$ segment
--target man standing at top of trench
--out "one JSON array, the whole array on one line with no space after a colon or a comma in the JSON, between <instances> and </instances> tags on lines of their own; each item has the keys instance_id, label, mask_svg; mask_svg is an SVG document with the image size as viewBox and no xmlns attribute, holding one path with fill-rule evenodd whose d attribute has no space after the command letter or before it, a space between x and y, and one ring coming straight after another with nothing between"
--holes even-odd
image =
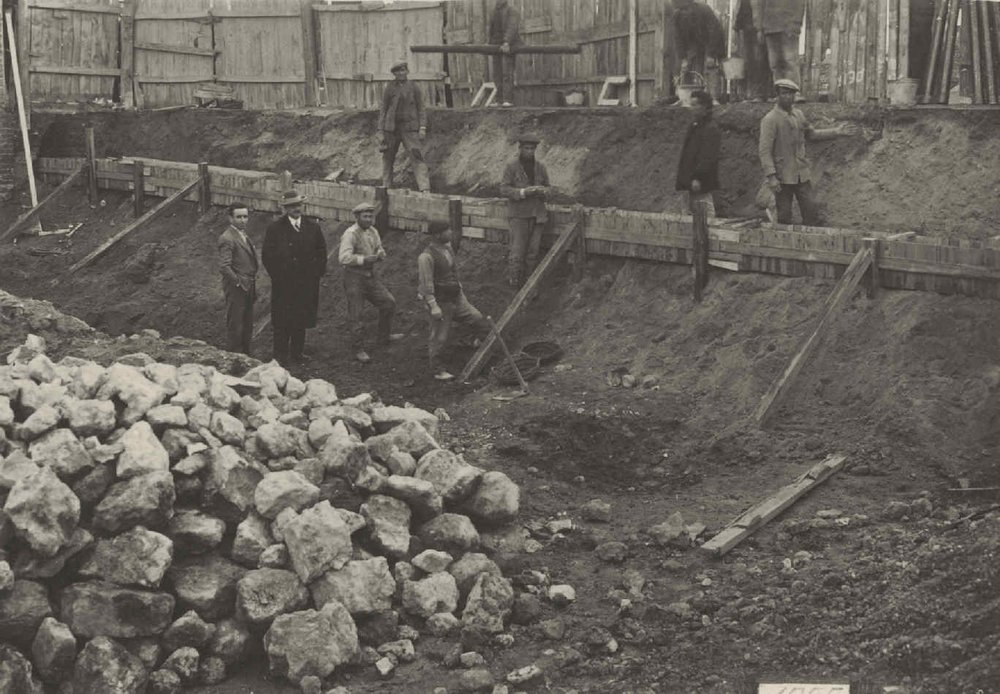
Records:
<instances>
[{"instance_id":1,"label":"man standing at top of trench","mask_svg":"<svg viewBox=\"0 0 1000 694\"><path fill-rule=\"evenodd\" d=\"M496 4L489 23L489 44L501 46L501 54L492 56L492 76L497 89L497 101L507 108L513 104L514 90L514 76L516 56L511 53L511 48L522 44L519 32L520 17L518 12L509 4L508 0L496 0Z\"/></svg>"},{"instance_id":2,"label":"man standing at top of trench","mask_svg":"<svg viewBox=\"0 0 1000 694\"><path fill-rule=\"evenodd\" d=\"M395 79L387 85L384 93L378 121L383 167L383 186L391 189L395 157L401 144L406 149L411 161L418 188L422 192L430 191L429 171L424 157L423 146L427 131L427 117L419 88L408 79L408 63L399 62L392 66L391 71Z\"/></svg>"},{"instance_id":3,"label":"man standing at top of trench","mask_svg":"<svg viewBox=\"0 0 1000 694\"><path fill-rule=\"evenodd\" d=\"M843 124L833 128L817 129L812 127L802 112L794 104L799 88L796 83L786 79L778 79L774 83L777 93L777 103L760 122L759 156L767 184L774 192L778 224L788 224L792 222L792 197L798 200L803 225L816 226L820 223L813 195L811 166L805 152L805 141L828 139L840 136L857 134L858 128L854 125Z\"/></svg>"},{"instance_id":4,"label":"man standing at top of trench","mask_svg":"<svg viewBox=\"0 0 1000 694\"><path fill-rule=\"evenodd\" d=\"M249 209L246 204L234 203L228 206L229 227L220 235L218 242L219 265L226 305L227 350L250 355L253 326L253 306L256 296L256 274L258 270L258 260L255 248L246 231L249 215Z\"/></svg>"},{"instance_id":5,"label":"man standing at top of trench","mask_svg":"<svg viewBox=\"0 0 1000 694\"><path fill-rule=\"evenodd\" d=\"M320 279L326 270L327 252L325 241L318 224L302 217L302 203L307 199L295 190L284 192L279 202L285 213L267 228L262 253L262 262L271 279L271 317L274 339L274 358L282 364L302 361L306 329L315 327L317 318Z\"/></svg>"},{"instance_id":6,"label":"man standing at top of trench","mask_svg":"<svg viewBox=\"0 0 1000 694\"><path fill-rule=\"evenodd\" d=\"M514 287L520 287L537 262L542 228L548 220L545 198L550 183L546 167L534 157L540 139L533 135L522 135L519 139L519 154L505 169L500 188L501 194L508 198L508 220L510 237L509 248L509 284Z\"/></svg>"}]
</instances>

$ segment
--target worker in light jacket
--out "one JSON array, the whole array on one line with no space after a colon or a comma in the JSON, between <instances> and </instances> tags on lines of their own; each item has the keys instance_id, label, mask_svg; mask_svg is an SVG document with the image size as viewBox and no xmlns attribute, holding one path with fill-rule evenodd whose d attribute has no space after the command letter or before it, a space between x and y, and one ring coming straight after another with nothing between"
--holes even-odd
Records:
<instances>
[{"instance_id":1,"label":"worker in light jacket","mask_svg":"<svg viewBox=\"0 0 1000 694\"><path fill-rule=\"evenodd\" d=\"M305 330L316 326L317 318L320 281L326 270L327 252L325 240L318 224L304 217L301 209L306 197L292 189L282 194L279 203L285 213L267 228L262 251L262 262L271 279L271 317L274 340L274 358L282 364L301 363L304 358Z\"/></svg>"},{"instance_id":2,"label":"worker in light jacket","mask_svg":"<svg viewBox=\"0 0 1000 694\"><path fill-rule=\"evenodd\" d=\"M389 189L392 185L394 163L400 144L404 147L410 159L419 191L430 192L430 179L423 148L427 132L427 116L419 88L408 79L408 63L400 61L392 66L391 71L395 79L385 88L378 120L383 168L382 178L384 186Z\"/></svg>"},{"instance_id":3,"label":"worker in light jacket","mask_svg":"<svg viewBox=\"0 0 1000 694\"><path fill-rule=\"evenodd\" d=\"M258 260L256 250L246 231L249 218L249 209L246 204L234 203L227 207L229 226L220 236L218 242L218 259L226 305L227 350L250 355L253 326L253 307L256 296L256 276L258 269Z\"/></svg>"},{"instance_id":4,"label":"worker in light jacket","mask_svg":"<svg viewBox=\"0 0 1000 694\"><path fill-rule=\"evenodd\" d=\"M721 133L712 116L713 97L704 90L692 94L694 118L686 133L678 166L675 188L679 191L687 191L689 209L693 215L697 203L702 202L707 204L709 218L716 216L712 192L719 188L719 177L718 173L721 143Z\"/></svg>"},{"instance_id":5,"label":"worker in light jacket","mask_svg":"<svg viewBox=\"0 0 1000 694\"><path fill-rule=\"evenodd\" d=\"M512 106L514 99L514 77L517 57L510 50L522 44L519 31L520 25L520 16L516 9L511 6L508 0L497 0L489 24L489 44L501 46L501 54L492 56L492 77L497 89L497 101L504 107Z\"/></svg>"},{"instance_id":6,"label":"worker in light jacket","mask_svg":"<svg viewBox=\"0 0 1000 694\"><path fill-rule=\"evenodd\" d=\"M506 166L500 188L501 194L508 198L508 221L510 233L508 278L511 286L519 287L534 268L538 257L542 228L548 220L546 205L546 195L550 187L550 183L546 167L534 157L540 138L532 134L523 134L518 138L519 148L518 156Z\"/></svg>"}]
</instances>

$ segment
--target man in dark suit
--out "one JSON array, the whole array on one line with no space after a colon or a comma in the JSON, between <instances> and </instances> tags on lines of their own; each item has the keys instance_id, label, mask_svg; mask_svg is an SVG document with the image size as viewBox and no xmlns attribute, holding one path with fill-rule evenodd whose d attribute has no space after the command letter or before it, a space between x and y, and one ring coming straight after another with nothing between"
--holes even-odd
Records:
<instances>
[{"instance_id":1,"label":"man in dark suit","mask_svg":"<svg viewBox=\"0 0 1000 694\"><path fill-rule=\"evenodd\" d=\"M387 189L392 186L394 161L400 145L404 147L410 158L419 191L430 192L429 173L423 151L423 143L426 138L427 118L419 88L412 82L408 81L408 66L406 62L399 62L392 66L391 71L395 79L386 86L378 119L378 126L383 163L383 184Z\"/></svg>"},{"instance_id":2,"label":"man in dark suit","mask_svg":"<svg viewBox=\"0 0 1000 694\"><path fill-rule=\"evenodd\" d=\"M258 268L258 261L256 251L246 232L250 212L246 205L234 203L228 206L229 227L220 235L218 242L219 264L226 304L227 349L250 355L253 326L253 306L255 299L255 279Z\"/></svg>"},{"instance_id":3,"label":"man in dark suit","mask_svg":"<svg viewBox=\"0 0 1000 694\"><path fill-rule=\"evenodd\" d=\"M307 199L295 190L284 192L279 202L285 213L269 226L266 232L262 253L263 264L271 279L271 315L274 338L274 358L283 364L302 361L306 329L315 327L317 318L320 279L326 270L327 252L325 240L318 224L302 216L302 203Z\"/></svg>"},{"instance_id":4,"label":"man in dark suit","mask_svg":"<svg viewBox=\"0 0 1000 694\"><path fill-rule=\"evenodd\" d=\"M718 173L721 143L721 132L712 117L713 97L705 91L699 91L692 94L694 118L686 134L679 162L675 188L679 191L688 191L688 207L693 214L697 202L706 202L708 207L708 217L715 217L715 211L712 192L719 188L719 177Z\"/></svg>"},{"instance_id":5,"label":"man in dark suit","mask_svg":"<svg viewBox=\"0 0 1000 694\"><path fill-rule=\"evenodd\" d=\"M492 77L497 89L497 101L503 106L512 106L514 97L514 76L516 56L511 51L512 47L519 46L522 42L519 32L520 18L518 12L509 4L508 0L497 0L489 24L489 44L501 46L501 54L492 56Z\"/></svg>"},{"instance_id":6,"label":"man in dark suit","mask_svg":"<svg viewBox=\"0 0 1000 694\"><path fill-rule=\"evenodd\" d=\"M500 188L501 195L508 198L508 219L510 234L509 259L509 284L514 287L519 287L534 268L538 255L542 228L548 220L545 199L550 183L545 165L535 159L535 152L540 140L536 135L525 134L519 137L519 155L506 166Z\"/></svg>"}]
</instances>

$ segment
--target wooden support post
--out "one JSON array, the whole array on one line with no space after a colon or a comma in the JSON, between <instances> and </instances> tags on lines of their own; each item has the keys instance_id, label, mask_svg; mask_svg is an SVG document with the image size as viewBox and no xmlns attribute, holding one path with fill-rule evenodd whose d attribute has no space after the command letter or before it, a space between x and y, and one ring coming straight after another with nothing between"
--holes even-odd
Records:
<instances>
[{"instance_id":1,"label":"wooden support post","mask_svg":"<svg viewBox=\"0 0 1000 694\"><path fill-rule=\"evenodd\" d=\"M578 205L574 211L574 221L577 227L576 240L574 251L575 255L573 272L574 280L578 282L583 279L587 259L586 238L586 215L582 205Z\"/></svg>"},{"instance_id":2,"label":"wooden support post","mask_svg":"<svg viewBox=\"0 0 1000 694\"><path fill-rule=\"evenodd\" d=\"M525 283L519 290L497 323L497 329L486 338L470 359L461 375L461 380L466 381L475 376L485 366L487 358L497 342L496 338L512 321L526 302L529 296L533 295L537 287L556 265L556 260L561 257L570 246L581 229L577 222L567 226Z\"/></svg>"},{"instance_id":3,"label":"wooden support post","mask_svg":"<svg viewBox=\"0 0 1000 694\"><path fill-rule=\"evenodd\" d=\"M199 213L204 214L209 211L211 204L211 193L209 167L207 162L198 162L199 198Z\"/></svg>"},{"instance_id":4,"label":"wooden support post","mask_svg":"<svg viewBox=\"0 0 1000 694\"><path fill-rule=\"evenodd\" d=\"M88 192L89 200L92 206L98 204L98 185L96 161L96 149L94 127L89 125L85 127L85 145L88 169Z\"/></svg>"},{"instance_id":5,"label":"wooden support post","mask_svg":"<svg viewBox=\"0 0 1000 694\"><path fill-rule=\"evenodd\" d=\"M66 190L82 179L86 171L86 166L82 165L65 180L54 190L40 202L22 215L0 236L0 241L12 236L16 239L19 232L28 226L29 222L36 221L42 210L54 199Z\"/></svg>"},{"instance_id":6,"label":"wooden support post","mask_svg":"<svg viewBox=\"0 0 1000 694\"><path fill-rule=\"evenodd\" d=\"M930 55L926 68L923 89L923 103L933 103L935 99L935 79L940 56L943 51L947 10L950 0L937 0Z\"/></svg>"},{"instance_id":7,"label":"wooden support post","mask_svg":"<svg viewBox=\"0 0 1000 694\"><path fill-rule=\"evenodd\" d=\"M293 181L291 172L286 170L280 174L279 178L280 182L280 186L281 192L288 191L292 189Z\"/></svg>"},{"instance_id":8,"label":"wooden support post","mask_svg":"<svg viewBox=\"0 0 1000 694\"><path fill-rule=\"evenodd\" d=\"M879 266L879 260L881 256L882 248L882 244L881 239L875 238L862 238L862 247L871 251L871 262L866 291L868 298L873 298L877 295L879 287L881 286L881 278Z\"/></svg>"},{"instance_id":9,"label":"wooden support post","mask_svg":"<svg viewBox=\"0 0 1000 694\"><path fill-rule=\"evenodd\" d=\"M30 111L28 103L29 96L24 87L23 77L18 79L22 72L26 75L29 71L30 62L24 66L22 70L18 62L18 54L19 48L23 50L23 54L28 55L26 49L27 44L26 39L22 35L20 48L17 44L17 40L14 31L11 10L7 9L4 15L6 28L8 33L11 64L13 73L19 123L22 136L22 144L25 158L31 203L33 207L38 205L38 200L33 168L33 161L30 148L29 130L30 124ZM19 10L27 14L28 8L27 3L21 3ZM19 21L23 28L26 23Z\"/></svg>"},{"instance_id":10,"label":"wooden support post","mask_svg":"<svg viewBox=\"0 0 1000 694\"><path fill-rule=\"evenodd\" d=\"M69 273L73 273L96 260L126 236L142 227L147 223L161 216L185 197L197 189L201 183L201 179L196 179L179 190L147 212L141 217L119 231L95 250L69 268Z\"/></svg>"},{"instance_id":11,"label":"wooden support post","mask_svg":"<svg viewBox=\"0 0 1000 694\"><path fill-rule=\"evenodd\" d=\"M389 204L388 189L383 186L375 186L375 204L376 208L375 221L375 225L378 230L383 233L389 228Z\"/></svg>"},{"instance_id":12,"label":"wooden support post","mask_svg":"<svg viewBox=\"0 0 1000 694\"><path fill-rule=\"evenodd\" d=\"M317 94L317 65L316 38L314 12L312 5L314 0L300 0L302 33L303 37L302 42L303 57L305 74L305 102L311 106L318 106L319 102Z\"/></svg>"},{"instance_id":13,"label":"wooden support post","mask_svg":"<svg viewBox=\"0 0 1000 694\"><path fill-rule=\"evenodd\" d=\"M133 162L132 170L133 176L133 201L134 217L138 218L142 216L144 212L145 204L144 200L145 196L144 167L144 162L137 160Z\"/></svg>"},{"instance_id":14,"label":"wooden support post","mask_svg":"<svg viewBox=\"0 0 1000 694\"><path fill-rule=\"evenodd\" d=\"M998 103L995 79L994 56L994 31L1000 31L1000 26L996 27L991 26L990 7L992 6L980 1L977 5L983 30L984 65L986 87L984 95L984 102L994 104Z\"/></svg>"},{"instance_id":15,"label":"wooden support post","mask_svg":"<svg viewBox=\"0 0 1000 694\"><path fill-rule=\"evenodd\" d=\"M898 77L902 79L911 77L910 70L909 46L910 28L910 0L899 0L898 21L898 34L897 43L898 47L897 68Z\"/></svg>"},{"instance_id":16,"label":"wooden support post","mask_svg":"<svg viewBox=\"0 0 1000 694\"><path fill-rule=\"evenodd\" d=\"M135 108L134 87L134 19L136 11L136 0L124 0L120 21L121 46L120 53L121 72L119 90L120 101L125 108L130 109Z\"/></svg>"},{"instance_id":17,"label":"wooden support post","mask_svg":"<svg viewBox=\"0 0 1000 694\"><path fill-rule=\"evenodd\" d=\"M945 35L942 72L938 99L939 103L948 104L951 87L951 77L953 69L956 47L961 0L950 0L949 5L949 12L945 31Z\"/></svg>"},{"instance_id":18,"label":"wooden support post","mask_svg":"<svg viewBox=\"0 0 1000 694\"><path fill-rule=\"evenodd\" d=\"M693 215L693 255L692 260L694 283L694 302L701 302L703 289L707 286L709 269L708 259L709 253L707 212L708 208L707 203L703 201L699 201L694 204Z\"/></svg>"},{"instance_id":19,"label":"wooden support post","mask_svg":"<svg viewBox=\"0 0 1000 694\"><path fill-rule=\"evenodd\" d=\"M717 557L721 557L796 502L800 498L842 468L847 459L845 455L837 453L829 456L823 461L814 466L792 483L784 487L770 497L756 504L735 519L724 529L703 545L700 550Z\"/></svg>"},{"instance_id":20,"label":"wooden support post","mask_svg":"<svg viewBox=\"0 0 1000 694\"><path fill-rule=\"evenodd\" d=\"M634 108L638 106L637 100L638 96L637 82L638 70L638 13L637 0L628 0L628 84L629 106Z\"/></svg>"},{"instance_id":21,"label":"wooden support post","mask_svg":"<svg viewBox=\"0 0 1000 694\"><path fill-rule=\"evenodd\" d=\"M8 48L10 52L12 68L17 68L17 56L23 57L25 63L20 70L16 69L13 77L20 85L20 96L17 95L16 84L15 88L15 96L23 101L24 105L26 127L30 129L31 123L30 96L31 92L30 67L30 38L31 18L29 13L35 11L29 4L29 0L17 0L17 37L13 36L12 25L8 24L10 31Z\"/></svg>"},{"instance_id":22,"label":"wooden support post","mask_svg":"<svg viewBox=\"0 0 1000 694\"><path fill-rule=\"evenodd\" d=\"M462 203L461 198L449 198L448 205L449 226L452 232L452 242L453 250L457 253L460 249L462 241L463 218Z\"/></svg>"},{"instance_id":23,"label":"wooden support post","mask_svg":"<svg viewBox=\"0 0 1000 694\"><path fill-rule=\"evenodd\" d=\"M824 331L858 285L871 263L871 250L863 247L855 256L825 304L825 311L817 326L801 345L782 375L771 387L762 399L755 413L755 419L758 426L762 428L767 426L771 418L775 414L790 390L794 381L806 362L818 348L825 336Z\"/></svg>"}]
</instances>

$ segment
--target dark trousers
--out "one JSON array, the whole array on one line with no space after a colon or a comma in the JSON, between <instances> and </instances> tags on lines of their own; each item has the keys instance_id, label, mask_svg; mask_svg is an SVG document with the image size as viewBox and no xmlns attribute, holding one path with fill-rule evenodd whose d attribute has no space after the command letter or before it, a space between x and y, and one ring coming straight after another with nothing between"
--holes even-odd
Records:
<instances>
[{"instance_id":1,"label":"dark trousers","mask_svg":"<svg viewBox=\"0 0 1000 694\"><path fill-rule=\"evenodd\" d=\"M234 286L225 288L227 349L233 352L240 352L249 355L251 351L251 343L253 328L253 307L254 299L253 286L248 292Z\"/></svg>"},{"instance_id":2,"label":"dark trousers","mask_svg":"<svg viewBox=\"0 0 1000 694\"><path fill-rule=\"evenodd\" d=\"M302 358L305 340L305 328L282 325L273 325L274 359L284 364L290 360L298 362Z\"/></svg>"},{"instance_id":3,"label":"dark trousers","mask_svg":"<svg viewBox=\"0 0 1000 694\"><path fill-rule=\"evenodd\" d=\"M497 88L497 93L495 102L504 103L504 102L513 103L514 97L514 83L515 55L498 54L492 57L492 63L493 81Z\"/></svg>"},{"instance_id":4,"label":"dark trousers","mask_svg":"<svg viewBox=\"0 0 1000 694\"><path fill-rule=\"evenodd\" d=\"M395 298L373 273L361 273L344 269L344 282L348 319L352 336L352 345L355 350L364 349L364 326L362 318L365 301L372 304L378 309L378 321L377 338L380 343L387 343L391 334L392 322L396 306Z\"/></svg>"},{"instance_id":5,"label":"dark trousers","mask_svg":"<svg viewBox=\"0 0 1000 694\"><path fill-rule=\"evenodd\" d=\"M442 312L442 317L438 320L429 315L429 329L428 352L431 371L435 372L442 368L439 357L447 342L454 323L471 325L479 336L486 336L492 328L479 310L474 307L462 293L455 301L439 301L438 305Z\"/></svg>"},{"instance_id":6,"label":"dark trousers","mask_svg":"<svg viewBox=\"0 0 1000 694\"><path fill-rule=\"evenodd\" d=\"M797 184L788 184L782 183L780 188L775 194L775 200L777 216L777 222L781 224L792 224L792 203L793 197L797 200L802 219L802 224L809 226L818 226L820 222L811 184L808 180Z\"/></svg>"}]
</instances>

